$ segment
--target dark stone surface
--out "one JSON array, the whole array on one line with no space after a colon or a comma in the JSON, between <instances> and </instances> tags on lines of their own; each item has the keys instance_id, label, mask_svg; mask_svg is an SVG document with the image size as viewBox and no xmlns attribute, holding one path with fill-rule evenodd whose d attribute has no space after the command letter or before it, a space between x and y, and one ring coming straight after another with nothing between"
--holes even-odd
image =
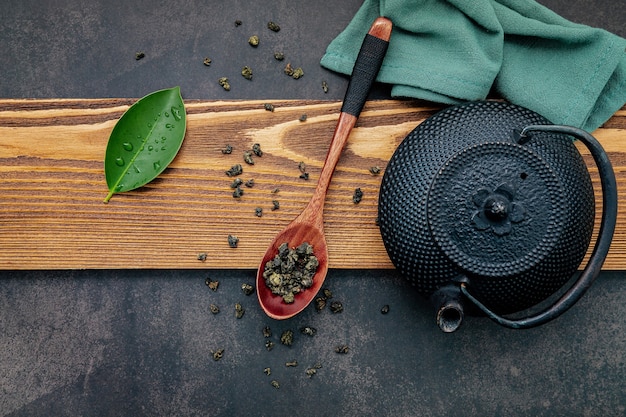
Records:
<instances>
[{"instance_id":1,"label":"dark stone surface","mask_svg":"<svg viewBox=\"0 0 626 417\"><path fill-rule=\"evenodd\" d=\"M484 318L469 317L456 334L443 334L435 324L432 310L395 271L330 270L326 284L345 307L339 314L309 308L293 319L278 322L265 317L254 296L244 296L239 286L254 279L254 271L126 271L1 271L0 280L0 416L196 415L201 416L273 415L524 416L620 416L626 414L626 294L623 272L604 272L585 297L561 318L539 328L523 331L506 330ZM299 1L97 1L55 0L40 2L23 0L4 7L0 24L0 97L140 97L157 89L180 84L185 98L215 99L266 98L342 99L347 79L318 67L327 43L349 22L361 2ZM569 19L626 35L624 1L545 0L541 1ZM276 47L282 49L292 64L304 67L305 77L297 81L282 77L282 64L270 57ZM290 348L279 344L280 333L288 328L296 332L295 343ZM224 75L236 80L230 93L223 92L215 80ZM274 350L267 351L261 329L268 324L273 332ZM245 64L256 70L252 83L241 78L238 71ZM262 43L255 51L244 42L256 32ZM319 330L313 338L297 332L305 324ZM283 29L276 34L266 29L267 20L275 20ZM221 283L214 293L203 283L207 276ZM234 304L240 302L246 310L242 319L234 318ZM317 363L323 366L309 379L304 370ZM350 346L349 354L336 354L334 348L342 343ZM212 352L223 347L224 358L214 362ZM385 97L386 86L378 86L372 97ZM331 85L328 95L322 92L320 84L324 78ZM217 316L208 312L211 302L222 308ZM205 55L214 59L210 68L202 64ZM298 360L298 367L285 367L286 361ZM143 51L147 57L135 61L135 52ZM391 306L388 315L379 313L384 304ZM280 389L270 386L272 380L280 381Z\"/></svg>"}]
</instances>

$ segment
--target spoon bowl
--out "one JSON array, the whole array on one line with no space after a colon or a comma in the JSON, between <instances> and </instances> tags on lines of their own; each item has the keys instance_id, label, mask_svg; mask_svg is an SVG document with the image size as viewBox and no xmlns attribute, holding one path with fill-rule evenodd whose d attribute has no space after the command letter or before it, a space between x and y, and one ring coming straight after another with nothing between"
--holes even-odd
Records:
<instances>
[{"instance_id":1,"label":"spoon bowl","mask_svg":"<svg viewBox=\"0 0 626 417\"><path fill-rule=\"evenodd\" d=\"M331 178L342 151L364 105L371 87L377 75L385 55L391 33L392 25L390 20L380 16L374 22L364 40L355 63L334 134L314 193L304 210L274 238L264 256L258 269L256 280L257 294L261 307L269 317L280 320L292 317L302 311L314 298L323 285L328 269L328 251L323 226L323 210L326 195ZM290 248L294 248L307 241L313 248L313 252L319 264L312 280L312 286L296 294L292 303L286 303L280 295L273 294L266 284L263 276L265 265L277 255L279 247L286 242Z\"/></svg>"},{"instance_id":2,"label":"spoon bowl","mask_svg":"<svg viewBox=\"0 0 626 417\"><path fill-rule=\"evenodd\" d=\"M306 222L298 221L299 217L293 221L274 238L262 261L257 273L257 292L260 303L268 316L275 319L286 319L294 316L307 307L322 287L328 268L328 253L324 231L312 224ZM314 276L312 286L295 295L293 303L286 304L280 296L273 294L264 281L263 274L266 263L274 258L278 252L279 246L287 241L291 248L306 242L313 246L315 255L318 260L319 264Z\"/></svg>"}]
</instances>

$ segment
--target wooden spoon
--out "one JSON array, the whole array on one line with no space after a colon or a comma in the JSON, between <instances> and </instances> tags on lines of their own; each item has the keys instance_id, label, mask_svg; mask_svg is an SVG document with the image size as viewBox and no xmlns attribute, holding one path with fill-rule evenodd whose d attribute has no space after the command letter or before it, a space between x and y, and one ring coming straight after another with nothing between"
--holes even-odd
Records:
<instances>
[{"instance_id":1,"label":"wooden spoon","mask_svg":"<svg viewBox=\"0 0 626 417\"><path fill-rule=\"evenodd\" d=\"M282 231L272 241L259 266L256 279L257 293L260 304L267 315L275 319L287 319L299 313L313 300L324 282L328 269L328 251L323 226L323 210L327 191L332 175L350 134L366 101L370 89L377 75L386 52L392 29L392 22L387 18L379 17L374 22L364 40L355 63L335 130L315 191L309 202L302 212ZM273 294L266 284L263 275L266 263L277 255L279 246L286 242L291 249L307 241L313 247L314 255L318 258L319 265L313 278L312 286L295 295L294 303L285 303L281 296Z\"/></svg>"}]
</instances>

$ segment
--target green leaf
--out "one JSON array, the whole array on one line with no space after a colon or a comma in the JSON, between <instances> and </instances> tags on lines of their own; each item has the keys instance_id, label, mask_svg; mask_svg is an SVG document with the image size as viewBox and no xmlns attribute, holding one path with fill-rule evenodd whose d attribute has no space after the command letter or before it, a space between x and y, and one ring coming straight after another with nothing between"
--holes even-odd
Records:
<instances>
[{"instance_id":1,"label":"green leaf","mask_svg":"<svg viewBox=\"0 0 626 417\"><path fill-rule=\"evenodd\" d=\"M117 122L110 136L107 147L104 164L106 181L110 192L105 199L105 203L109 201L113 194L133 190L146 184L158 176L172 161L180 149L186 130L186 114L179 87L157 91L146 96L139 100L128 109Z\"/></svg>"}]
</instances>

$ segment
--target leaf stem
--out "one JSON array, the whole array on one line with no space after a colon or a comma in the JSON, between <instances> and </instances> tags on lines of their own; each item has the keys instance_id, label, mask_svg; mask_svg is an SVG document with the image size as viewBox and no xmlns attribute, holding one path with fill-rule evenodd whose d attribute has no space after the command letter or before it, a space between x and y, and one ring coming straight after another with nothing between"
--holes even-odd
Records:
<instances>
[{"instance_id":1,"label":"leaf stem","mask_svg":"<svg viewBox=\"0 0 626 417\"><path fill-rule=\"evenodd\" d=\"M109 202L109 201L112 197L114 195L114 191L110 191L109 193L103 201L105 204Z\"/></svg>"}]
</instances>

